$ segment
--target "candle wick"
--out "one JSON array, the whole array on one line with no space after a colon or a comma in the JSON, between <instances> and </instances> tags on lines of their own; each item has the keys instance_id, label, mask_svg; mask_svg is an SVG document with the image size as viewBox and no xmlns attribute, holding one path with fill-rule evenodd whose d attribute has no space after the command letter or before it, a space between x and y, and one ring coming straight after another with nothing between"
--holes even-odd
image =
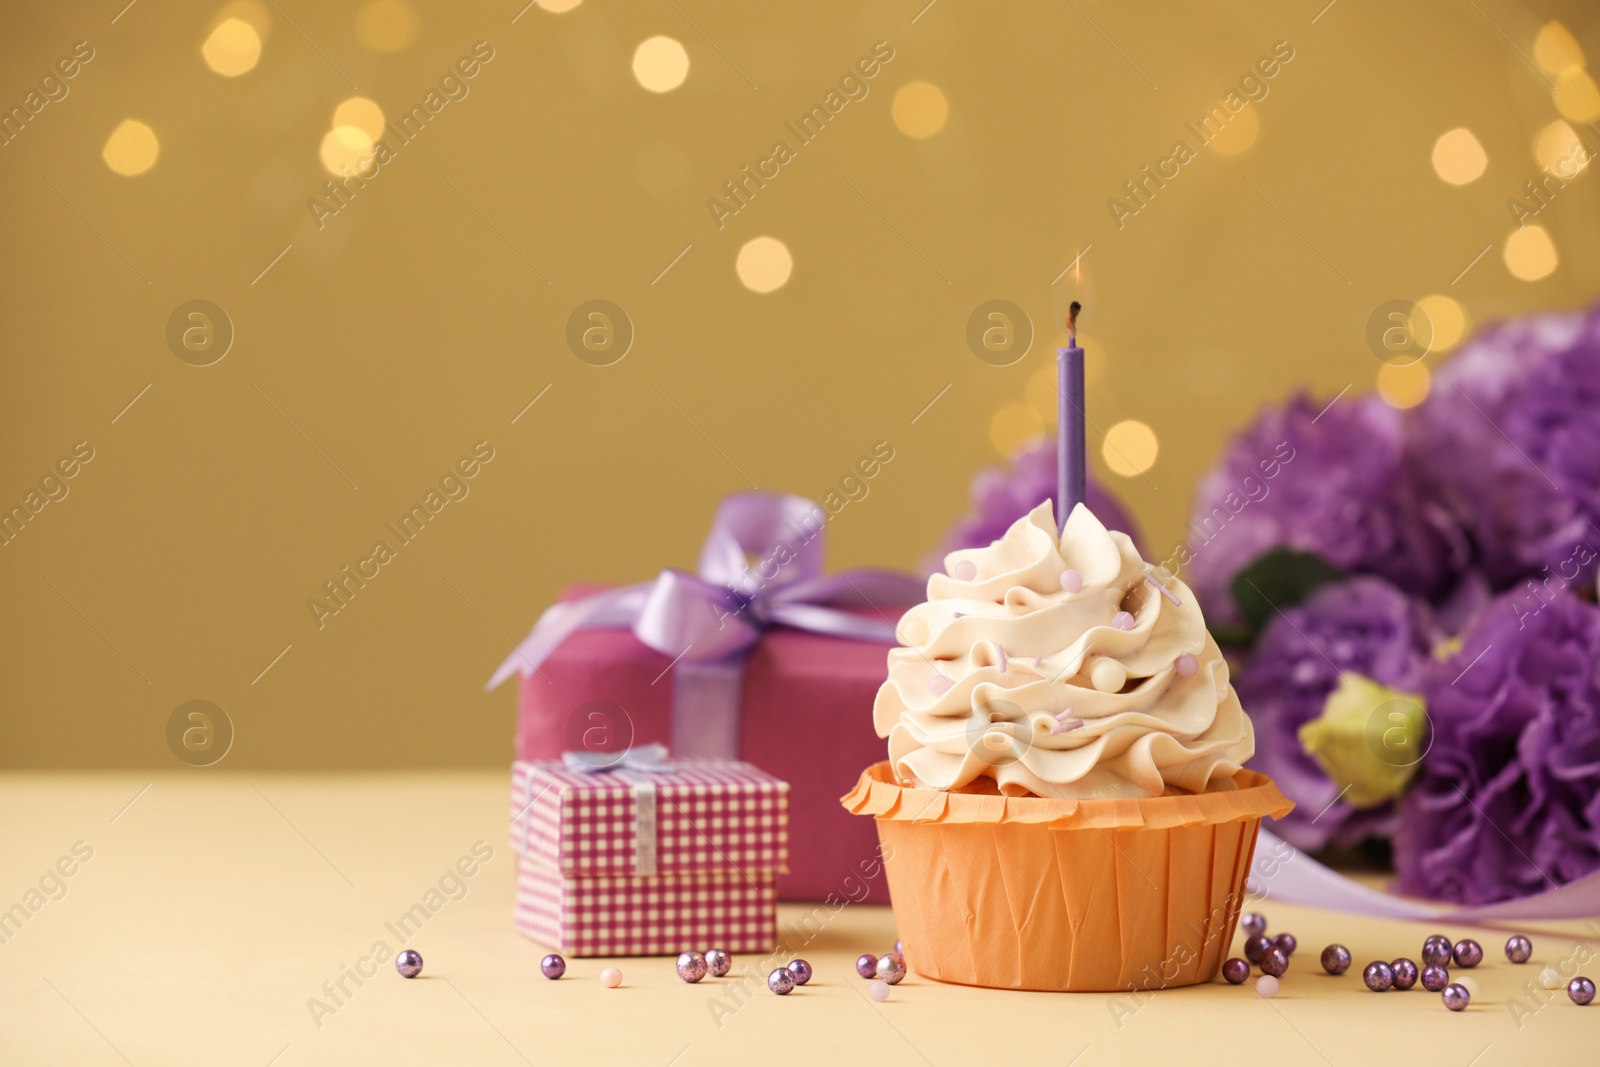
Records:
<instances>
[{"instance_id":1,"label":"candle wick","mask_svg":"<svg viewBox=\"0 0 1600 1067\"><path fill-rule=\"evenodd\" d=\"M1069 311L1067 319L1067 326L1069 342L1069 347L1076 347L1076 321L1082 306L1078 301L1073 301L1069 306Z\"/></svg>"}]
</instances>

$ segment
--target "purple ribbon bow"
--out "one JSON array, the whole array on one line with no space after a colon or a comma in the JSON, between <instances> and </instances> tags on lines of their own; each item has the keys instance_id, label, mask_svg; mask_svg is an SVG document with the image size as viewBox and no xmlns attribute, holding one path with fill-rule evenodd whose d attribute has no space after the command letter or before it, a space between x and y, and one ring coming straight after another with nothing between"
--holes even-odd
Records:
<instances>
[{"instance_id":1,"label":"purple ribbon bow","mask_svg":"<svg viewBox=\"0 0 1600 1067\"><path fill-rule=\"evenodd\" d=\"M752 491L731 494L722 500L701 550L697 574L667 568L654 580L551 606L487 684L492 691L515 671L528 676L571 634L583 629L630 628L642 643L675 660L671 749L675 756L738 756L739 712L743 660L770 626L781 625L845 639L894 643L894 623L887 618L868 619L839 609L849 603L873 606L880 600L898 605L923 598L922 584L907 574L866 568L826 577L822 576L827 510L799 496Z\"/></svg>"}]
</instances>

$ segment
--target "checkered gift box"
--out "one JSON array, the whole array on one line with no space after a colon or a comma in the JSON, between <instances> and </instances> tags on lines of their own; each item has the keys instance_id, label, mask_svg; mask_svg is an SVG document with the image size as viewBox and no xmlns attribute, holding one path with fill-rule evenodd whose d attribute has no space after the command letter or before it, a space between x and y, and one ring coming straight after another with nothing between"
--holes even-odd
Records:
<instances>
[{"instance_id":1,"label":"checkered gift box","mask_svg":"<svg viewBox=\"0 0 1600 1067\"><path fill-rule=\"evenodd\" d=\"M683 759L653 773L625 767L597 771L571 770L558 763L515 763L513 770L510 843L519 854L515 926L527 935L575 956L663 955L716 946L736 952L768 951L775 941L776 876L787 870L789 785L748 764L729 760Z\"/></svg>"}]
</instances>

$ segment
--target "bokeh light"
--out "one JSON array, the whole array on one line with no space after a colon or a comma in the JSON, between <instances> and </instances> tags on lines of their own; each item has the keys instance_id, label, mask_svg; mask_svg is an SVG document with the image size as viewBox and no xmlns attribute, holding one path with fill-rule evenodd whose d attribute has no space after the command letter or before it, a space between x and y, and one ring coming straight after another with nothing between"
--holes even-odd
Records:
<instances>
[{"instance_id":1,"label":"bokeh light","mask_svg":"<svg viewBox=\"0 0 1600 1067\"><path fill-rule=\"evenodd\" d=\"M356 35L361 44L370 51L382 54L398 52L409 46L416 40L420 26L420 18L412 5L404 0L369 0L357 13L355 28Z\"/></svg>"},{"instance_id":2,"label":"bokeh light","mask_svg":"<svg viewBox=\"0 0 1600 1067\"><path fill-rule=\"evenodd\" d=\"M665 93L680 87L686 79L690 65L688 53L679 41L671 37L659 35L642 41L636 49L632 61L632 71L639 84L650 92Z\"/></svg>"},{"instance_id":3,"label":"bokeh light","mask_svg":"<svg viewBox=\"0 0 1600 1067\"><path fill-rule=\"evenodd\" d=\"M925 139L933 136L944 128L949 112L948 102L939 87L924 81L913 81L902 86L896 91L891 107L892 120L901 132L914 139Z\"/></svg>"},{"instance_id":4,"label":"bokeh light","mask_svg":"<svg viewBox=\"0 0 1600 1067\"><path fill-rule=\"evenodd\" d=\"M228 77L236 77L253 69L258 64L263 43L257 31L250 23L238 18L228 18L219 24L200 47L203 58L209 68L216 73Z\"/></svg>"},{"instance_id":5,"label":"bokeh light","mask_svg":"<svg viewBox=\"0 0 1600 1067\"><path fill-rule=\"evenodd\" d=\"M1143 422L1136 420L1124 420L1112 426L1107 432L1102 448L1102 456L1107 465L1114 473L1127 477L1135 477L1143 474L1152 468L1159 456L1159 441L1153 429Z\"/></svg>"},{"instance_id":6,"label":"bokeh light","mask_svg":"<svg viewBox=\"0 0 1600 1067\"><path fill-rule=\"evenodd\" d=\"M736 272L741 282L748 288L757 293L768 293L782 287L789 280L793 266L792 256L784 242L769 236L759 236L745 243L739 251L736 262Z\"/></svg>"},{"instance_id":7,"label":"bokeh light","mask_svg":"<svg viewBox=\"0 0 1600 1067\"><path fill-rule=\"evenodd\" d=\"M133 119L126 119L116 127L108 138L102 150L102 156L108 167L115 173L126 176L137 176L150 170L156 164L159 154L159 140L150 126Z\"/></svg>"},{"instance_id":8,"label":"bokeh light","mask_svg":"<svg viewBox=\"0 0 1600 1067\"><path fill-rule=\"evenodd\" d=\"M331 126L335 129L342 126L349 126L357 128L365 133L370 142L375 142L382 134L386 120L381 107L367 97L350 97L338 105L333 114Z\"/></svg>"},{"instance_id":9,"label":"bokeh light","mask_svg":"<svg viewBox=\"0 0 1600 1067\"><path fill-rule=\"evenodd\" d=\"M1426 399L1431 387L1431 373L1424 362L1419 361L1408 365L1381 364L1377 376L1376 387L1382 399L1392 407L1403 410L1416 406Z\"/></svg>"},{"instance_id":10,"label":"bokeh light","mask_svg":"<svg viewBox=\"0 0 1600 1067\"><path fill-rule=\"evenodd\" d=\"M1024 402L1040 421L1042 427L1054 427L1058 420L1058 368L1054 358L1043 362L1029 378L1024 391Z\"/></svg>"},{"instance_id":11,"label":"bokeh light","mask_svg":"<svg viewBox=\"0 0 1600 1067\"><path fill-rule=\"evenodd\" d=\"M1254 145L1259 136L1260 124L1257 107L1248 104L1243 110L1231 117L1225 126L1208 142L1207 146L1224 155L1231 156L1241 154Z\"/></svg>"},{"instance_id":12,"label":"bokeh light","mask_svg":"<svg viewBox=\"0 0 1600 1067\"><path fill-rule=\"evenodd\" d=\"M1559 264L1559 256L1553 241L1548 233L1542 226L1530 224L1512 232L1504 246L1503 257L1507 267L1514 277L1527 281L1536 281L1550 275Z\"/></svg>"},{"instance_id":13,"label":"bokeh light","mask_svg":"<svg viewBox=\"0 0 1600 1067\"><path fill-rule=\"evenodd\" d=\"M1432 164L1435 171L1442 180L1453 185L1465 185L1475 180L1484 173L1488 160L1486 152L1476 136L1467 127L1458 127L1441 135L1435 143L1432 154Z\"/></svg>"},{"instance_id":14,"label":"bokeh light","mask_svg":"<svg viewBox=\"0 0 1600 1067\"><path fill-rule=\"evenodd\" d=\"M1543 70L1552 75L1560 75L1572 69L1584 67L1585 59L1581 46L1568 29L1557 20L1544 24L1536 37L1533 49L1534 59Z\"/></svg>"},{"instance_id":15,"label":"bokeh light","mask_svg":"<svg viewBox=\"0 0 1600 1067\"><path fill-rule=\"evenodd\" d=\"M1433 293L1417 302L1418 310L1425 321L1413 323L1413 336L1427 339L1429 354L1445 352L1457 345L1465 335L1469 324L1465 310L1459 302L1447 296Z\"/></svg>"},{"instance_id":16,"label":"bokeh light","mask_svg":"<svg viewBox=\"0 0 1600 1067\"><path fill-rule=\"evenodd\" d=\"M1000 456L1010 459L1019 449L1044 435L1045 424L1029 405L1021 403L1009 403L1000 408L991 418L989 428L990 442Z\"/></svg>"},{"instance_id":17,"label":"bokeh light","mask_svg":"<svg viewBox=\"0 0 1600 1067\"><path fill-rule=\"evenodd\" d=\"M583 0L538 0L538 6L548 12L556 14L564 13L573 9L581 4Z\"/></svg>"},{"instance_id":18,"label":"bokeh light","mask_svg":"<svg viewBox=\"0 0 1600 1067\"><path fill-rule=\"evenodd\" d=\"M1560 75L1554 94L1554 100L1561 114L1572 121L1591 122L1600 117L1600 88L1583 69L1571 69Z\"/></svg>"},{"instance_id":19,"label":"bokeh light","mask_svg":"<svg viewBox=\"0 0 1600 1067\"><path fill-rule=\"evenodd\" d=\"M333 175L359 174L370 156L374 141L362 128L351 125L334 127L322 138L319 153L323 166Z\"/></svg>"}]
</instances>

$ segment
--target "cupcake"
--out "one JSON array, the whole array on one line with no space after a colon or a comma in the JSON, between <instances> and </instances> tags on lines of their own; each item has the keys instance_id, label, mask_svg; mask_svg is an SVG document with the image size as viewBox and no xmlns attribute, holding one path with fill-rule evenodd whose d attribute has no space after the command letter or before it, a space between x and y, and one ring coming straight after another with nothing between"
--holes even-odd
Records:
<instances>
[{"instance_id":1,"label":"cupcake","mask_svg":"<svg viewBox=\"0 0 1600 1067\"><path fill-rule=\"evenodd\" d=\"M1179 580L1157 576L1124 534L1108 530L1082 504L1074 508L1060 536L1048 501L1017 522L990 547L952 552L928 585L928 600L904 615L873 710L877 733L888 740L888 760L868 769L843 804L877 820L896 917L910 967L929 978L987 987L1071 991L1141 990L1194 984L1214 979L1231 943L1261 817L1284 815L1292 806L1265 776L1242 769L1254 750L1254 733L1191 591Z\"/></svg>"}]
</instances>

